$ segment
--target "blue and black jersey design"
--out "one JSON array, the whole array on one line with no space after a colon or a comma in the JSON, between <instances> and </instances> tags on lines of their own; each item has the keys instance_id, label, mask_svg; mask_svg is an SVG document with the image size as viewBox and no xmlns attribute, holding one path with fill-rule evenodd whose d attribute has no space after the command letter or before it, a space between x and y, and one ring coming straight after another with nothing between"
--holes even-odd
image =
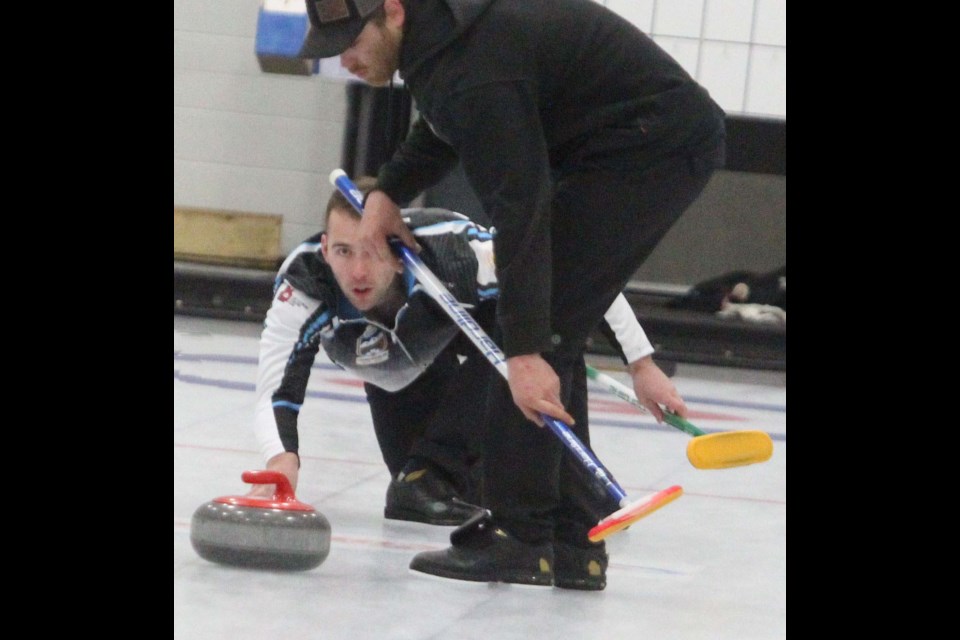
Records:
<instances>
[{"instance_id":1,"label":"blue and black jersey design","mask_svg":"<svg viewBox=\"0 0 960 640\"><path fill-rule=\"evenodd\" d=\"M459 333L458 328L406 270L403 276L408 296L407 302L397 314L392 327L364 317L343 295L321 253L318 233L297 248L284 263L277 277L276 288L288 284L320 302L320 306L303 328L290 356L281 386L274 395L274 403L301 403L314 357L321 346L332 361L363 380L389 391L396 391L408 385L422 373ZM405 209L402 214L423 248L419 257L469 311L482 301L495 298L498 292L494 274L492 233L459 214L443 209Z\"/></svg>"}]
</instances>

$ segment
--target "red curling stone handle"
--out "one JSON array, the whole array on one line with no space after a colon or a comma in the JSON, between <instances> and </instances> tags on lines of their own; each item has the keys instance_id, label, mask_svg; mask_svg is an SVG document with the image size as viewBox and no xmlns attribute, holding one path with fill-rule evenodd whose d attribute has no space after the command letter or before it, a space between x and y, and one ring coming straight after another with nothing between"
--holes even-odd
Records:
<instances>
[{"instance_id":1,"label":"red curling stone handle","mask_svg":"<svg viewBox=\"0 0 960 640\"><path fill-rule=\"evenodd\" d=\"M269 470L259 470L255 471L244 471L241 476L243 481L252 484L275 484L275 491L272 497L265 498L246 495L240 496L222 496L214 499L213 502L235 505L235 506L296 511L315 511L312 506L296 499L291 485L288 479L282 472Z\"/></svg>"},{"instance_id":2,"label":"red curling stone handle","mask_svg":"<svg viewBox=\"0 0 960 640\"><path fill-rule=\"evenodd\" d=\"M254 471L244 471L241 477L244 482L251 484L272 484L276 485L273 500L283 502L296 500L294 492L288 478L282 472L270 470L258 470Z\"/></svg>"}]
</instances>

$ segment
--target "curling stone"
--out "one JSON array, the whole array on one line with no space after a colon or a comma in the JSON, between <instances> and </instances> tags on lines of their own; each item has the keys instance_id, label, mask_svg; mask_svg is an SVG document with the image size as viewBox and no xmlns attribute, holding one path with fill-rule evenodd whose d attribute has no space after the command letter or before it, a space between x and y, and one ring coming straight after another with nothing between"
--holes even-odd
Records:
<instances>
[{"instance_id":1,"label":"curling stone","mask_svg":"<svg viewBox=\"0 0 960 640\"><path fill-rule=\"evenodd\" d=\"M331 529L327 518L309 505L297 500L287 477L279 471L243 471L242 480L251 484L276 484L275 494L269 499L249 496L223 496L201 505L193 514L190 534L191 544L200 557L213 562L241 567L277 570L308 570L319 566L329 554Z\"/></svg>"}]
</instances>

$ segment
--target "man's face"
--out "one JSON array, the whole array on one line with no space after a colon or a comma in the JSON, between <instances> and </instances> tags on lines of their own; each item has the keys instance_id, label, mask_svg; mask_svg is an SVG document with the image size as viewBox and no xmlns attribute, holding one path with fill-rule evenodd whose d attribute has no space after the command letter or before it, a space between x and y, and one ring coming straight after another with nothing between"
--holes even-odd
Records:
<instances>
[{"instance_id":1,"label":"man's face","mask_svg":"<svg viewBox=\"0 0 960 640\"><path fill-rule=\"evenodd\" d=\"M402 36L402 19L398 20L393 12L388 12L385 21L378 25L375 20L369 20L353 44L340 55L340 64L351 73L373 86L387 86L399 66L399 55Z\"/></svg>"},{"instance_id":2,"label":"man's face","mask_svg":"<svg viewBox=\"0 0 960 640\"><path fill-rule=\"evenodd\" d=\"M330 266L337 282L349 301L361 312L366 312L376 307L385 300L398 273L402 272L402 263L399 258L392 257L386 260L381 260L371 253L361 250L358 235L360 220L341 209L333 209L330 214L326 231L321 240L321 248L324 258Z\"/></svg>"}]
</instances>

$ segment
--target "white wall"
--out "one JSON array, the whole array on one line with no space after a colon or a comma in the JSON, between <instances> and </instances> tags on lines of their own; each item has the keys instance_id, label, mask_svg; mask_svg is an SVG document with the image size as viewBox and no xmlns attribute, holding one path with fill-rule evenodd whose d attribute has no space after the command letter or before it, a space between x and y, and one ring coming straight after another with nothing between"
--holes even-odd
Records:
<instances>
[{"instance_id":1,"label":"white wall","mask_svg":"<svg viewBox=\"0 0 960 640\"><path fill-rule=\"evenodd\" d=\"M326 177L340 162L346 103L343 83L315 77L263 73L258 66L254 43L260 0L174 0L174 205L283 215L281 251L286 253L319 227L320 211L332 192Z\"/></svg>"},{"instance_id":2,"label":"white wall","mask_svg":"<svg viewBox=\"0 0 960 640\"><path fill-rule=\"evenodd\" d=\"M268 74L259 70L254 43L260 0L174 0L174 205L283 215L282 252L286 253L318 227L320 210L332 191L326 177L340 162L346 103L343 81L322 77ZM728 113L786 118L786 0L596 0L628 18L675 56L694 77L706 87Z\"/></svg>"},{"instance_id":3,"label":"white wall","mask_svg":"<svg viewBox=\"0 0 960 640\"><path fill-rule=\"evenodd\" d=\"M786 119L786 0L595 0L627 18L673 55L698 82L703 85L728 113L781 118Z\"/></svg>"}]
</instances>

